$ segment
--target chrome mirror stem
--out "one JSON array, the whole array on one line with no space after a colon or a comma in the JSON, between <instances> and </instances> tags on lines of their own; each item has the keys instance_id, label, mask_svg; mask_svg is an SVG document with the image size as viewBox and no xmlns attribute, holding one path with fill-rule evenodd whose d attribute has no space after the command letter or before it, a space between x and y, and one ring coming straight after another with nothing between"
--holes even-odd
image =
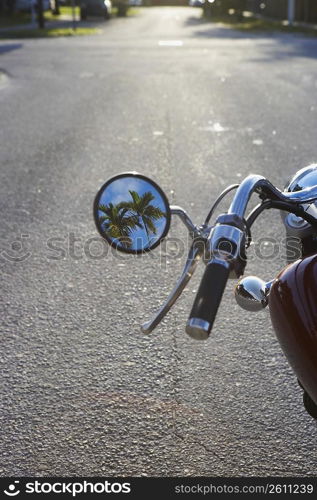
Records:
<instances>
[{"instance_id":1,"label":"chrome mirror stem","mask_svg":"<svg viewBox=\"0 0 317 500\"><path fill-rule=\"evenodd\" d=\"M183 223L193 237L193 238L201 236L201 232L200 232L199 228L196 227L190 218L185 210L180 207L175 205L171 205L170 208L172 216L173 215L177 215Z\"/></svg>"}]
</instances>

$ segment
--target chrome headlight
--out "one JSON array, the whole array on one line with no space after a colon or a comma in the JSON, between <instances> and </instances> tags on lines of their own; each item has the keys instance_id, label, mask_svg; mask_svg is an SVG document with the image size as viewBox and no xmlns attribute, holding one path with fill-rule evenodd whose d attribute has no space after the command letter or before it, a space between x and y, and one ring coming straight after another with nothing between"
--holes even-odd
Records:
<instances>
[{"instance_id":1,"label":"chrome headlight","mask_svg":"<svg viewBox=\"0 0 317 500\"><path fill-rule=\"evenodd\" d=\"M298 171L291 180L286 189L289 192L293 192L298 191L317 185L317 164L312 164Z\"/></svg>"},{"instance_id":2,"label":"chrome headlight","mask_svg":"<svg viewBox=\"0 0 317 500\"><path fill-rule=\"evenodd\" d=\"M317 185L317 164L312 164L298 171L291 180L285 187L284 191L291 192L301 191L301 190L312 187ZM312 226L302 218L290 213L288 215L285 211L281 211L281 216L286 228L288 234L300 238L305 238L314 232ZM303 204L302 207L308 212L316 218L317 212L317 202L307 204Z\"/></svg>"}]
</instances>

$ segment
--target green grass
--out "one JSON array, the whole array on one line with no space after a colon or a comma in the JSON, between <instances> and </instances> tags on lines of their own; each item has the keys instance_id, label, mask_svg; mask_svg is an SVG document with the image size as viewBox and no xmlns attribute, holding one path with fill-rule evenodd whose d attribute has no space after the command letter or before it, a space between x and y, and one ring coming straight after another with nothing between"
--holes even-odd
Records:
<instances>
[{"instance_id":1,"label":"green grass","mask_svg":"<svg viewBox=\"0 0 317 500\"><path fill-rule=\"evenodd\" d=\"M130 7L127 12L127 16L135 16L140 14L140 9L136 7Z\"/></svg>"},{"instance_id":2,"label":"green grass","mask_svg":"<svg viewBox=\"0 0 317 500\"><path fill-rule=\"evenodd\" d=\"M60 8L60 13L63 15L72 15L72 7L70 6L63 6L61 7ZM80 11L80 7L76 6L75 9L76 15L79 15Z\"/></svg>"},{"instance_id":3,"label":"green grass","mask_svg":"<svg viewBox=\"0 0 317 500\"><path fill-rule=\"evenodd\" d=\"M72 16L73 12L72 7L68 6L61 6L60 9L60 15L65 15ZM58 15L54 15L51 11L46 11L45 14L45 19L50 20L58 20L59 18L59 16ZM75 13L77 20L78 18L80 13L80 9L79 7L75 7Z\"/></svg>"},{"instance_id":4,"label":"green grass","mask_svg":"<svg viewBox=\"0 0 317 500\"><path fill-rule=\"evenodd\" d=\"M0 39L33 38L61 37L89 35L99 34L100 30L93 28L82 28L78 27L75 31L71 28L55 28L33 29L23 29L11 30L4 33L0 33Z\"/></svg>"},{"instance_id":5,"label":"green grass","mask_svg":"<svg viewBox=\"0 0 317 500\"><path fill-rule=\"evenodd\" d=\"M60 7L60 13L61 15L65 15L72 16L72 7L68 6L62 6L64 7ZM140 9L136 7L129 7L127 13L127 17L132 16L138 15L140 13ZM49 11L45 13L45 18L48 20L58 20L59 16L54 15L52 12ZM113 16L117 16L118 7L112 7L111 11L111 15ZM79 7L75 7L75 12L77 20L78 19L80 14L80 9Z\"/></svg>"},{"instance_id":6,"label":"green grass","mask_svg":"<svg viewBox=\"0 0 317 500\"><path fill-rule=\"evenodd\" d=\"M4 16L0 17L0 28L2 28L20 25L27 24L31 22L31 13L15 13L11 16ZM60 15L67 15L72 16L72 7L68 6L61 6L60 9ZM45 11L44 14L45 20L49 21L58 20L59 16L54 15L51 11ZM75 7L75 11L76 19L80 18L79 17L80 11L80 7Z\"/></svg>"},{"instance_id":7,"label":"green grass","mask_svg":"<svg viewBox=\"0 0 317 500\"><path fill-rule=\"evenodd\" d=\"M136 7L129 7L126 14L126 17L129 17L138 15L140 13L140 9ZM118 8L116 7L112 7L111 11L111 15L113 16L117 16Z\"/></svg>"},{"instance_id":8,"label":"green grass","mask_svg":"<svg viewBox=\"0 0 317 500\"><path fill-rule=\"evenodd\" d=\"M4 16L0 17L0 28L7 28L14 26L18 26L31 23L31 13L16 13L11 16ZM70 36L69 30L63 30L67 33L65 35L59 34L50 34L57 30L38 30L38 32L32 29L32 34L28 35L24 34L21 30L14 30L14 33L20 32L19 37L27 38L28 37L56 36ZM44 16L46 21L56 21L61 18L50 11L45 11ZM60 6L60 15L65 15L72 16L72 7L68 6ZM127 12L127 17L138 15L141 9L134 7L130 7ZM78 20L80 15L80 8L77 6L75 9L76 20ZM113 7L111 12L112 16L117 16L117 8ZM78 34L92 34L90 33L80 33L78 28L77 30ZM9 33L4 37L9 39Z\"/></svg>"},{"instance_id":9,"label":"green grass","mask_svg":"<svg viewBox=\"0 0 317 500\"><path fill-rule=\"evenodd\" d=\"M298 33L305 34L311 36L317 36L317 29L298 25L289 25L285 22L268 20L261 18L256 18L251 16L246 16L241 19L239 19L233 15L227 15L229 16L217 17L213 17L212 19L208 19L212 22L221 24L231 28L246 32L275 32Z\"/></svg>"}]
</instances>

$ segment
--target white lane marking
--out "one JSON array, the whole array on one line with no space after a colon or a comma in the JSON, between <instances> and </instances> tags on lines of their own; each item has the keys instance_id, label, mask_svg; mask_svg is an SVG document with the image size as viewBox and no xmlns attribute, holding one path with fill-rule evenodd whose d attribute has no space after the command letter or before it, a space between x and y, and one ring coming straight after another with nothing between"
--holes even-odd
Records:
<instances>
[{"instance_id":1,"label":"white lane marking","mask_svg":"<svg viewBox=\"0 0 317 500\"><path fill-rule=\"evenodd\" d=\"M158 43L159 46L171 46L175 47L177 46L181 46L183 45L183 41L179 40L160 40Z\"/></svg>"},{"instance_id":2,"label":"white lane marking","mask_svg":"<svg viewBox=\"0 0 317 500\"><path fill-rule=\"evenodd\" d=\"M208 126L200 127L199 128L200 130L209 132L213 132L217 133L226 132L230 130L228 127L224 127L218 122L212 123L210 120Z\"/></svg>"},{"instance_id":3,"label":"white lane marking","mask_svg":"<svg viewBox=\"0 0 317 500\"><path fill-rule=\"evenodd\" d=\"M253 142L253 144L259 146L263 145L263 140L261 139L254 139Z\"/></svg>"}]
</instances>

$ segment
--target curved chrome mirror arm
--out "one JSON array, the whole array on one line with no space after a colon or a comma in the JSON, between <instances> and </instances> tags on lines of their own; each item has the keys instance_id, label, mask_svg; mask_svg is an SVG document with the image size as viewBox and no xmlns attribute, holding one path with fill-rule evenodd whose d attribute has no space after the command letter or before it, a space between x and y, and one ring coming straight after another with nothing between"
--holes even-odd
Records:
<instances>
[{"instance_id":1,"label":"curved chrome mirror arm","mask_svg":"<svg viewBox=\"0 0 317 500\"><path fill-rule=\"evenodd\" d=\"M172 216L173 215L177 215L186 227L193 238L201 236L201 234L200 229L196 226L194 224L190 218L185 210L180 207L175 205L171 205L170 208Z\"/></svg>"},{"instance_id":2,"label":"curved chrome mirror arm","mask_svg":"<svg viewBox=\"0 0 317 500\"><path fill-rule=\"evenodd\" d=\"M158 310L150 321L146 322L141 326L141 330L145 333L151 333L153 330L161 321L169 311L181 294L190 280L196 268L201 256L203 251L203 245L198 246L193 244L190 249L188 257L181 276L177 282L174 288L161 308Z\"/></svg>"}]
</instances>

